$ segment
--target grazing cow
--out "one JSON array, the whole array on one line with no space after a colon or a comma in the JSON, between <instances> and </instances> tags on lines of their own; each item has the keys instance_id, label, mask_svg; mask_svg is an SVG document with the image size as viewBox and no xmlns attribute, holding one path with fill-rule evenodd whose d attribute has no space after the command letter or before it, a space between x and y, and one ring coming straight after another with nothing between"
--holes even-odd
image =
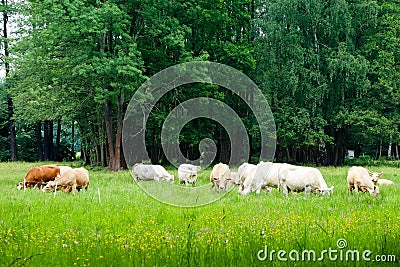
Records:
<instances>
[{"instance_id":1,"label":"grazing cow","mask_svg":"<svg viewBox=\"0 0 400 267\"><path fill-rule=\"evenodd\" d=\"M288 197L288 191L303 191L304 189L306 195L310 195L310 192L328 196L332 193L334 186L328 188L326 183L321 173L317 168L309 167L297 166L290 165L280 169L279 174L284 194Z\"/></svg>"},{"instance_id":2,"label":"grazing cow","mask_svg":"<svg viewBox=\"0 0 400 267\"><path fill-rule=\"evenodd\" d=\"M394 185L394 182L390 180L386 179L378 179L378 182L376 182L380 185Z\"/></svg>"},{"instance_id":3,"label":"grazing cow","mask_svg":"<svg viewBox=\"0 0 400 267\"><path fill-rule=\"evenodd\" d=\"M248 176L248 175L252 170L252 169L256 167L256 165L248 163L242 163L244 164L240 165L238 169L239 179L234 180L234 183L237 185L242 185L244 181L245 181Z\"/></svg>"},{"instance_id":4,"label":"grazing cow","mask_svg":"<svg viewBox=\"0 0 400 267\"><path fill-rule=\"evenodd\" d=\"M64 172L61 176L61 177L56 180L52 181L49 181L46 186L41 190L44 192L48 192L58 190L60 190L64 192L71 192L72 190L72 194L75 194L77 185L76 180L77 182L77 172L73 169L69 169Z\"/></svg>"},{"instance_id":5,"label":"grazing cow","mask_svg":"<svg viewBox=\"0 0 400 267\"><path fill-rule=\"evenodd\" d=\"M240 179L240 176L238 172L231 172L231 182L236 185L237 185L241 184L239 183Z\"/></svg>"},{"instance_id":6,"label":"grazing cow","mask_svg":"<svg viewBox=\"0 0 400 267\"><path fill-rule=\"evenodd\" d=\"M74 169L76 174L76 182L77 186L76 187L79 192L82 189L88 190L89 182L89 171L82 167L79 168L76 168Z\"/></svg>"},{"instance_id":7,"label":"grazing cow","mask_svg":"<svg viewBox=\"0 0 400 267\"><path fill-rule=\"evenodd\" d=\"M371 173L366 169L362 167L356 166L352 166L348 171L347 181L348 185L348 192L352 192L353 189L358 193L360 189L363 192L369 192L371 196L375 196L379 194L380 190L379 189L374 183L372 179L372 173Z\"/></svg>"},{"instance_id":8,"label":"grazing cow","mask_svg":"<svg viewBox=\"0 0 400 267\"><path fill-rule=\"evenodd\" d=\"M219 163L214 166L210 175L210 180L212 184L211 188L215 188L215 189L218 193L221 189L227 191L230 183L231 181L231 173L228 165L221 163Z\"/></svg>"},{"instance_id":9,"label":"grazing cow","mask_svg":"<svg viewBox=\"0 0 400 267\"><path fill-rule=\"evenodd\" d=\"M72 169L72 167L68 166L59 166L60 170L60 176L65 172L68 170Z\"/></svg>"},{"instance_id":10,"label":"grazing cow","mask_svg":"<svg viewBox=\"0 0 400 267\"><path fill-rule=\"evenodd\" d=\"M154 165L138 163L133 166L132 170L132 174L134 181L144 180L148 181L149 180L153 180L157 181L166 180L172 182L174 181L174 176L168 173L165 169L165 168L160 165Z\"/></svg>"},{"instance_id":11,"label":"grazing cow","mask_svg":"<svg viewBox=\"0 0 400 267\"><path fill-rule=\"evenodd\" d=\"M55 165L43 165L43 166L31 168L26 175L24 181L20 182L17 186L18 189L27 188L29 188L35 186L41 187L43 183L45 183L53 180L60 175L60 170L59 166Z\"/></svg>"},{"instance_id":12,"label":"grazing cow","mask_svg":"<svg viewBox=\"0 0 400 267\"><path fill-rule=\"evenodd\" d=\"M251 172L247 174L247 176L245 180L239 188L238 193L244 196L251 192L256 192L258 195L263 187L269 192L273 189L270 187L276 187L280 189L279 173L280 169L285 167L287 164L276 163L266 162L260 162L256 167L251 169Z\"/></svg>"},{"instance_id":13,"label":"grazing cow","mask_svg":"<svg viewBox=\"0 0 400 267\"><path fill-rule=\"evenodd\" d=\"M201 168L202 167L189 164L181 164L178 169L178 176L180 184L184 184L187 186L191 183L194 187L197 180L197 172L201 170Z\"/></svg>"}]
</instances>

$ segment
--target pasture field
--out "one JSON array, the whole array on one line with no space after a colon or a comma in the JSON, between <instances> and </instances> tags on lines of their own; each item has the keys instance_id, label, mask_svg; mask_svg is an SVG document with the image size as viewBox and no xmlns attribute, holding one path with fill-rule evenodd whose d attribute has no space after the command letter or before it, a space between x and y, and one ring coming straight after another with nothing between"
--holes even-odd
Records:
<instances>
[{"instance_id":1,"label":"pasture field","mask_svg":"<svg viewBox=\"0 0 400 267\"><path fill-rule=\"evenodd\" d=\"M0 163L0 266L285 266L399 266L400 254L400 170L395 167L371 167L370 171L383 171L383 177L394 181L396 186L381 186L381 195L375 198L367 194L353 195L347 193L346 176L349 167L319 167L329 187L335 185L333 196L327 197L312 195L306 198L302 192L291 196L287 199L275 189L271 193L251 194L246 197L239 196L236 188L215 203L195 208L180 208L161 203L147 195L133 181L128 171L112 173L102 169L90 169L90 189L74 195L60 192L54 197L54 193L43 193L36 189L18 191L15 186L35 163ZM206 170L199 175L199 184L207 184L210 170ZM175 176L177 184L177 171L171 171Z\"/></svg>"}]
</instances>

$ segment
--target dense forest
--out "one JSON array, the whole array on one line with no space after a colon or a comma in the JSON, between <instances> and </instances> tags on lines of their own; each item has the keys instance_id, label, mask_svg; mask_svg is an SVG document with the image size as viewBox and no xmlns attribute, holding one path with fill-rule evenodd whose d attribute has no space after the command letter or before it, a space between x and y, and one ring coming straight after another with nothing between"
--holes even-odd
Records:
<instances>
[{"instance_id":1,"label":"dense forest","mask_svg":"<svg viewBox=\"0 0 400 267\"><path fill-rule=\"evenodd\" d=\"M179 63L204 60L222 63L242 71L258 85L268 101L274 116L277 132L276 159L280 161L338 165L342 164L347 150L355 150L356 155L366 155L376 158L399 158L400 92L400 0L206 0L202 1L184 0L110 0L34 0L28 1L2 0L0 8L2 20L1 37L1 65L6 77L0 81L0 161L72 160L78 150L86 164L107 166L114 171L126 167L121 144L124 113L133 94L144 81L161 70ZM160 141L160 127L170 111L178 104L193 97L204 96L216 98L231 106L240 116L247 129L251 145L251 160L256 161L260 139L254 116L237 95L212 85L198 84L189 88L181 87L166 95L159 101L146 126L149 153L153 162L167 164ZM224 129L211 120L194 120L181 130L180 145L183 154L192 159L199 157L199 140L209 138L215 141L220 153L216 161L226 161L229 156L229 139Z\"/></svg>"}]
</instances>

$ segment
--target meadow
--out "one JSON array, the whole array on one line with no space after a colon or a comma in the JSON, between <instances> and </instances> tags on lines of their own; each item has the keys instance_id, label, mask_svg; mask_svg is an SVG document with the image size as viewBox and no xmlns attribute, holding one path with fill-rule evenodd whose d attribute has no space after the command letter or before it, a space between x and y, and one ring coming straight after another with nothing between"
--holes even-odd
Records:
<instances>
[{"instance_id":1,"label":"meadow","mask_svg":"<svg viewBox=\"0 0 400 267\"><path fill-rule=\"evenodd\" d=\"M371 197L367 194L347 194L346 175L349 167L319 167L329 187L335 185L333 196L327 197L313 195L306 197L301 193L291 195L287 198L275 189L271 193L251 194L246 197L239 196L236 188L214 203L196 208L175 207L157 201L144 192L133 182L129 171L113 173L103 169L90 169L90 189L74 195L66 193L44 193L36 189L18 192L16 185L24 176L27 170L37 163L0 163L0 266L284 266L399 266L400 254L400 188L400 172L398 167L370 167L370 171L383 171L383 177L394 181L396 186L381 186L381 194L377 197ZM199 184L207 184L210 170L206 170L199 175ZM311 257L310 250L316 251L316 258ZM359 251L359 261L353 254ZM170 170L176 177L176 170Z\"/></svg>"}]
</instances>

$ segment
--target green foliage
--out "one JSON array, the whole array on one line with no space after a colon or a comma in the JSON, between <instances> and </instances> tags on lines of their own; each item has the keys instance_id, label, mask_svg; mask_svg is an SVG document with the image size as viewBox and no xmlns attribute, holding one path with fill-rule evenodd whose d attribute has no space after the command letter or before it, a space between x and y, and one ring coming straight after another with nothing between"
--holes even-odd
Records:
<instances>
[{"instance_id":1,"label":"green foliage","mask_svg":"<svg viewBox=\"0 0 400 267\"><path fill-rule=\"evenodd\" d=\"M327 153L329 164L342 164L345 150L349 148L375 156L379 147L383 147L384 154L389 144L399 145L400 139L400 117L399 38L400 26L398 0L375 1L339 0L324 2L313 0L252 1L246 0L225 2L216 0L198 1L167 0L159 1L131 1L43 0L0 7L11 14L21 13L18 38L11 43L13 69L8 82L11 88L6 92L13 97L16 123L33 125L38 121L50 120L77 121L84 147L93 155L100 155L108 146L104 115L104 103L109 104L113 131L111 138L115 142L120 120L130 98L145 79L165 68L179 63L198 60L209 60L226 64L242 71L253 79L262 90L273 111L278 133L278 150L285 152L281 160L318 162L318 153ZM162 161L160 130L163 120L176 105L188 99L203 96L219 99L235 109L241 118L250 134L252 157L256 157L260 143L258 126L248 107L236 96L216 86L194 85L187 88L178 89L162 98L149 119L147 135L156 161ZM219 127L208 122L192 122L181 134L182 146L195 151L200 139L205 136L220 144L228 137L219 131Z\"/></svg>"}]
</instances>

